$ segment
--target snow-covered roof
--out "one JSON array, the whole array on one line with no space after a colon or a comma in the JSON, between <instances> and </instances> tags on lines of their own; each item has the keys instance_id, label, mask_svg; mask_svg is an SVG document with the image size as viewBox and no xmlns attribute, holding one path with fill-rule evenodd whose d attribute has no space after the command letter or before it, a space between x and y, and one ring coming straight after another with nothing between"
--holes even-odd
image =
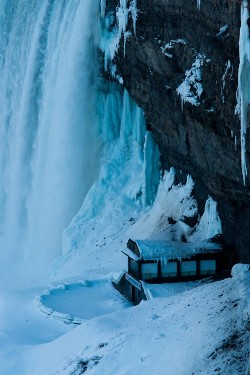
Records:
<instances>
[{"instance_id":1,"label":"snow-covered roof","mask_svg":"<svg viewBox=\"0 0 250 375\"><path fill-rule=\"evenodd\" d=\"M147 260L161 260L162 262L166 262L171 259L177 258L178 259L186 258L190 258L195 255L220 251L222 248L220 244L206 241L197 242L193 243L187 243L175 241L168 242L160 240L133 240L137 245L140 255L140 259Z\"/></svg>"},{"instance_id":2,"label":"snow-covered roof","mask_svg":"<svg viewBox=\"0 0 250 375\"><path fill-rule=\"evenodd\" d=\"M123 253L128 256L132 259L136 261L139 261L140 259L141 258L137 256L134 252L129 249L126 249L122 250Z\"/></svg>"}]
</instances>

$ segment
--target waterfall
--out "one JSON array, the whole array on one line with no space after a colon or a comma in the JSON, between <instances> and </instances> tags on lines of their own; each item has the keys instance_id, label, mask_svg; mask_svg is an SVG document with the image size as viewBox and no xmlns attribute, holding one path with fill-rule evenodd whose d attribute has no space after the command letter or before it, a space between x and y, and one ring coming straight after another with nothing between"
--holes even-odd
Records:
<instances>
[{"instance_id":1,"label":"waterfall","mask_svg":"<svg viewBox=\"0 0 250 375\"><path fill-rule=\"evenodd\" d=\"M97 112L95 108L96 96L96 49L94 45L96 18L99 7L99 0L1 0L0 5L0 22L1 28L0 51L0 231L0 277L6 275L17 278L20 272L22 280L25 275L42 275L51 261L61 254L61 235L79 209L86 194L98 174L98 156L99 146Z\"/></svg>"},{"instance_id":2,"label":"waterfall","mask_svg":"<svg viewBox=\"0 0 250 375\"><path fill-rule=\"evenodd\" d=\"M103 41L108 34L108 20L109 15L105 16L105 2L98 0L1 0L0 5L0 23L2 30L0 45L0 242L0 279L13 280L15 284L29 283L44 277L47 272L51 275L56 274L63 278L84 272L80 265L86 265L89 251L95 252L102 249L101 257L113 257L112 246L106 247L99 241L109 235L116 244L120 243L124 228L145 209L153 202L159 181L159 153L151 135L146 133L146 125L143 112L119 84L106 82L99 76L98 50L102 49Z\"/></svg>"}]
</instances>

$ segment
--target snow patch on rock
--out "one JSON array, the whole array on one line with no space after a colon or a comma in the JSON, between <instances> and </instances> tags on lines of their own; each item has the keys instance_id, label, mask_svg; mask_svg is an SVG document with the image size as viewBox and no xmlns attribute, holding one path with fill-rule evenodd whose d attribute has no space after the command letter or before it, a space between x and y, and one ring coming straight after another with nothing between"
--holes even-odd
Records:
<instances>
[{"instance_id":1,"label":"snow patch on rock","mask_svg":"<svg viewBox=\"0 0 250 375\"><path fill-rule=\"evenodd\" d=\"M188 102L197 107L201 102L201 96L203 92L202 79L202 67L204 62L205 56L201 54L198 54L193 64L192 65L191 69L187 70L185 74L185 78L183 82L177 87L177 92L180 96L183 103Z\"/></svg>"}]
</instances>

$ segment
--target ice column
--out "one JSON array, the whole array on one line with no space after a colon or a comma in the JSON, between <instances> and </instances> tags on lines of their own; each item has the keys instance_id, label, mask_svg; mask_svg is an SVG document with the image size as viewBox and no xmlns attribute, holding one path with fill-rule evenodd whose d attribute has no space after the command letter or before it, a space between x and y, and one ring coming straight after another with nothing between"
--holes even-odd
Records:
<instances>
[{"instance_id":1,"label":"ice column","mask_svg":"<svg viewBox=\"0 0 250 375\"><path fill-rule=\"evenodd\" d=\"M248 172L246 162L246 137L248 118L248 112L250 101L250 49L249 28L247 23L249 16L248 1L244 0L242 4L241 11L241 24L239 44L240 64L239 66L238 79L239 90L241 106L241 160L242 172L244 184L246 183L246 177Z\"/></svg>"}]
</instances>

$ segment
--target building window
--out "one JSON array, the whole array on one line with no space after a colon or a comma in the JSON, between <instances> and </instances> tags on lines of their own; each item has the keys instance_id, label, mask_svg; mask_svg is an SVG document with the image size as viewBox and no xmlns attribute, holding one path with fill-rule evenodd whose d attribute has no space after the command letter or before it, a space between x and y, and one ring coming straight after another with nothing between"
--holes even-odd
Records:
<instances>
[{"instance_id":1,"label":"building window","mask_svg":"<svg viewBox=\"0 0 250 375\"><path fill-rule=\"evenodd\" d=\"M131 274L133 274L137 276L138 276L139 272L139 263L135 261L130 258L129 257L130 266L130 270Z\"/></svg>"},{"instance_id":2,"label":"building window","mask_svg":"<svg viewBox=\"0 0 250 375\"><path fill-rule=\"evenodd\" d=\"M195 276L197 272L196 270L196 268L197 270L196 261L184 261L182 262L181 263L181 276Z\"/></svg>"},{"instance_id":3,"label":"building window","mask_svg":"<svg viewBox=\"0 0 250 375\"><path fill-rule=\"evenodd\" d=\"M164 277L177 277L177 262L168 262L166 263L162 263L161 266L161 276Z\"/></svg>"},{"instance_id":4,"label":"building window","mask_svg":"<svg viewBox=\"0 0 250 375\"><path fill-rule=\"evenodd\" d=\"M158 267L157 263L142 263L141 267L142 275L142 279L144 280L156 278L158 277Z\"/></svg>"},{"instance_id":5,"label":"building window","mask_svg":"<svg viewBox=\"0 0 250 375\"><path fill-rule=\"evenodd\" d=\"M201 260L200 263L200 274L203 275L211 275L216 273L216 260Z\"/></svg>"}]
</instances>

